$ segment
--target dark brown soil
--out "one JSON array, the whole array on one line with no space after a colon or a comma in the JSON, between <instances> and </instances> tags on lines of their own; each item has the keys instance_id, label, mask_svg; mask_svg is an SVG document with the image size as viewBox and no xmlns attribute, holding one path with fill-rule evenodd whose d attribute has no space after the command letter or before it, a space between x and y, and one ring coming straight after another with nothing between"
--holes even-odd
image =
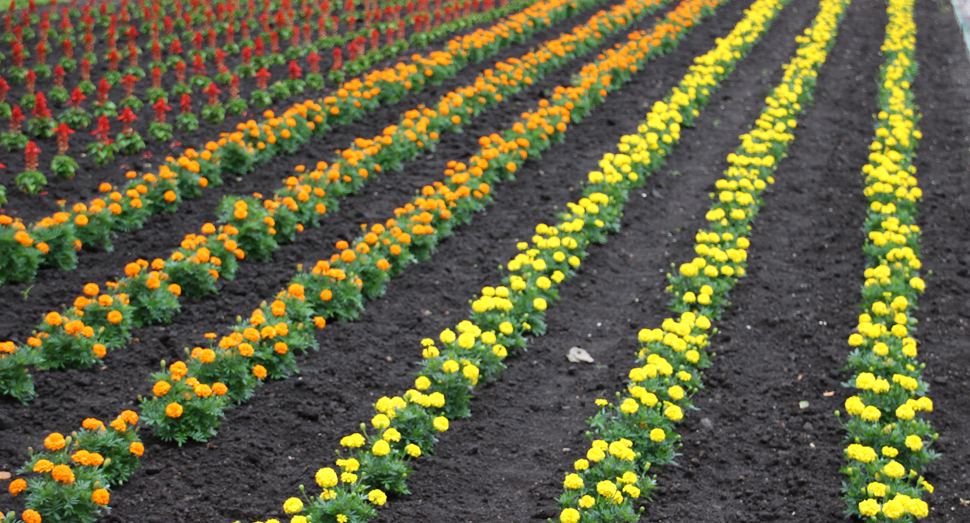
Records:
<instances>
[{"instance_id":1,"label":"dark brown soil","mask_svg":"<svg viewBox=\"0 0 970 523\"><path fill-rule=\"evenodd\" d=\"M676 465L656 470L658 486L642 517L648 521L842 521L839 477L843 433L832 413L843 406L847 337L855 325L863 267L861 227L865 205L860 172L872 132L876 75L886 19L882 1L854 0L820 76L815 106L803 117L753 232L748 275L736 288L711 350L718 354L681 429L684 445ZM111 521L253 521L282 516L281 504L320 467L332 464L339 439L372 417L371 402L410 388L421 341L467 317L468 297L502 277L497 267L514 255L516 240L532 237L532 228L576 196L576 185L623 133L631 133L648 108L682 76L693 57L707 50L739 20L748 0L735 0L695 29L674 53L653 62L537 161L526 164L515 180L496 187L496 203L440 245L434 258L408 270L354 323L328 325L318 336L322 350L301 358L299 376L261 386L249 403L233 409L211 443L173 447L143 431L147 452L130 483L113 490ZM526 521L553 518L563 476L589 443L583 435L596 398L612 396L624 383L640 328L658 326L666 315L665 272L689 256L717 177L794 49L794 37L818 12L816 1L793 0L682 140L665 167L628 201L621 234L592 249L579 275L559 288L563 298L548 314L549 332L509 363L499 380L481 388L472 404L472 419L453 422L432 455L415 461L410 496L389 500L376 521ZM919 78L915 86L924 137L918 160L927 291L920 301L918 336L936 410L929 417L941 437L934 446L944 457L928 466L930 521L970 522L967 468L970 400L966 302L970 281L970 142L970 64L949 4L923 1L917 4ZM360 222L384 218L416 188L438 177L446 161L467 158L479 136L502 128L552 86L565 82L584 60L478 119L463 135L447 137L436 150L342 203L342 210L279 251L271 263L247 263L217 296L185 304L174 326L142 328L130 348L109 354L101 370L35 373L39 397L27 407L0 400L0 470L14 471L50 431L71 432L86 417L108 418L151 391L146 379L161 359L172 360L276 291L299 264L331 254L332 241L350 238ZM85 282L106 280L133 257L163 256L182 236L210 217L215 195L186 203L187 215L153 218L142 231L119 238L115 254L86 254L75 273L45 272L23 300L26 285L0 287L0 339L22 339L42 313L72 299ZM372 134L415 103L416 97L361 123L336 130L304 153L308 164L355 136ZM269 191L299 158L262 169L225 191ZM589 350L596 364L568 364L564 352L577 345ZM20 510L22 501L0 493L1 508Z\"/></svg>"}]
</instances>

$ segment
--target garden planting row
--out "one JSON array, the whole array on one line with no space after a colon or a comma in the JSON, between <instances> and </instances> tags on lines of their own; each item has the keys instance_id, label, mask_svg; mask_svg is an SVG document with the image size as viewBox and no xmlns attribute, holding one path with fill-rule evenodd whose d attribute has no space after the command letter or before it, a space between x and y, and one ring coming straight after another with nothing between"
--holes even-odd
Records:
<instances>
[{"instance_id":1,"label":"garden planting row","mask_svg":"<svg viewBox=\"0 0 970 523\"><path fill-rule=\"evenodd\" d=\"M259 164L251 174L255 196L187 199L173 217L150 216L138 232L175 238L140 248L128 238L96 268L83 262L72 272L40 269L59 278L4 286L4 299L25 301L3 324L7 396L0 419L13 474L9 499L23 521L167 518L320 521L552 518L562 521L630 521L684 508L706 491L714 506L688 509L702 520L717 520L725 496L739 500L730 517L750 521L802 510L838 517L842 511L879 519L945 518L946 488L959 493L959 471L931 458L955 450L937 416L960 400L958 379L928 400L924 365L897 361L933 353L911 315L924 283L920 230L914 156L921 147L916 67L921 55L908 3L768 2L740 5L688 0L667 6L629 1L589 18L563 20L573 35L555 36L518 58L508 55L481 76L422 94L425 105L390 103L383 122L346 123L345 135L309 137L289 152L294 161ZM759 260L790 240L762 235L780 188L831 146L821 128L851 106L862 162L826 159L856 174L832 181L832 194L855 202L869 240L847 230L840 255L865 273L866 315L837 306L828 345L810 348L804 335L781 335L774 344L808 365L796 375L765 352L764 375L727 385L717 366L737 359L737 338L755 335L741 313L820 325L828 322L745 299L754 284L768 292L786 285ZM766 477L756 504L749 488L724 488L721 475L695 476L689 470L705 465L726 473L749 465L757 439L706 448L692 436L717 438L739 413L746 404L764 452L787 459L746 473ZM854 80L853 55L867 56L880 75L866 105L840 102L830 94ZM817 434L787 435L779 445L759 405L768 401L783 427L805 415L821 426ZM166 310L148 301L136 303L123 288L139 281L156 296L170 295L168 317L136 316ZM324 105L308 101L283 112L277 125L295 129L286 119L311 121ZM800 209L782 204L791 222L832 200L824 190ZM854 327L851 376L835 358ZM596 363L567 363L566 348L586 347ZM792 481L813 484L812 497L789 498ZM814 454L827 468L807 471L795 461ZM24 311L52 311L34 331ZM843 402L839 381L861 391ZM808 374L813 389L793 392ZM692 493L679 502L678 486L689 485ZM798 240L811 241L829 237L814 231ZM839 468L848 478L839 501ZM599 57L579 58L601 45Z\"/></svg>"}]
</instances>

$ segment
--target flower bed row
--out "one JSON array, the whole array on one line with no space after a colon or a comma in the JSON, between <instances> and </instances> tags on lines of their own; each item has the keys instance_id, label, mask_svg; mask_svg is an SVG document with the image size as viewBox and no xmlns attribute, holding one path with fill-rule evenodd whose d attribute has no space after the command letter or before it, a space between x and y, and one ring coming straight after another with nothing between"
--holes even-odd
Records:
<instances>
[{"instance_id":1,"label":"flower bed row","mask_svg":"<svg viewBox=\"0 0 970 523\"><path fill-rule=\"evenodd\" d=\"M762 205L760 194L774 181L772 176L794 136L791 132L797 124L796 118L812 100L818 70L824 63L849 0L822 0L821 9L810 28L795 39L801 44L794 57L785 67L782 81L766 99L766 104L752 131L741 136L742 144L728 156L729 168L716 184L718 192L706 217L711 229L698 231L695 237L697 257L668 276L671 285L667 289L674 297L669 308L680 315L665 319L658 328L639 331L638 365L630 370L627 390L617 392L615 403L599 398L599 411L589 421L593 443L586 457L574 463L575 472L565 476L559 521L566 523L585 521L637 521L638 515L631 500L656 484L647 474L652 464L667 464L674 458L680 439L675 426L692 407L691 396L702 387L700 373L711 363L706 353L713 320L728 306L728 293L745 273L750 225ZM662 125L665 116L681 117L703 103L684 93L670 96L667 104L658 103L635 135L623 139L633 153L648 151L651 132L663 142L675 140ZM640 173L642 164L630 154L603 158L604 172L614 172L627 166ZM695 70L700 84L716 85L719 81L713 71ZM716 55L710 55L709 64L716 61Z\"/></svg>"},{"instance_id":2,"label":"flower bed row","mask_svg":"<svg viewBox=\"0 0 970 523\"><path fill-rule=\"evenodd\" d=\"M922 469L938 455L928 447L938 438L927 420L920 418L917 413L934 409L917 355L917 341L911 334L916 321L912 314L925 285L920 276L920 229L915 223L921 191L917 185L913 161L921 134L917 126L919 117L911 86L918 72L915 57L916 31L912 0L889 0L886 35L882 50L886 59L877 78L879 107L868 165L863 166L869 210L863 230L868 234L863 250L867 259L858 330L847 339L853 349L847 360L854 377L843 386L859 390L845 401L846 419L843 424L846 440L843 492L848 514L877 521L911 521L928 515L928 504L920 498L934 488L922 478Z\"/></svg>"},{"instance_id":3,"label":"flower bed row","mask_svg":"<svg viewBox=\"0 0 970 523\"><path fill-rule=\"evenodd\" d=\"M392 67L371 72L361 78L350 80L320 104L310 101L292 106L279 117L267 110L263 122L250 121L238 124L236 132L222 134L218 140L207 142L200 150L188 149L178 158L169 157L156 173L127 173L131 180L123 189L103 182L98 189L105 195L88 203L76 203L28 227L18 219L0 215L0 283L30 281L40 266L49 266L71 271L77 264L77 252L82 246L102 244L110 248L113 234L140 228L149 216L163 212L176 212L183 199L198 197L206 186L222 184L222 175L242 175L280 155L292 154L314 136L323 135L333 124L343 124L360 118L383 104L395 102L410 92L418 92L428 84L436 84L455 75L467 65L493 55L505 46L524 41L532 34L576 13L579 9L594 6L607 0L544 0L536 3L490 28L452 39L439 51L423 56L416 54Z\"/></svg>"},{"instance_id":4,"label":"flower bed row","mask_svg":"<svg viewBox=\"0 0 970 523\"><path fill-rule=\"evenodd\" d=\"M218 231L213 224L205 224L201 235L189 234L168 263L157 259L152 265L152 285L132 285L148 267L147 262L129 264L126 277L111 286L106 295L99 297L100 288L91 284L65 313L52 312L36 330L50 334L50 327L65 329L71 321L81 321L74 328L83 330L85 325L113 327L93 334L90 341L64 353L62 344L40 337L32 338L40 353L32 357L32 363L43 368L89 366L108 349L123 346L131 338L130 329L139 325L170 321L178 309L177 293L196 297L216 291L216 278L232 278L241 257L268 258L281 242L292 240L292 234L306 225L317 224L318 210L333 210L336 206L335 196L354 192L367 181L369 172L378 173L392 161L394 168L438 141L440 132L456 131L472 117L511 94L524 88L543 75L594 49L595 45L636 18L644 17L661 6L653 0L629 0L609 11L596 14L585 24L576 27L573 33L543 44L539 50L497 65L500 76L487 72L471 85L443 96L435 111L421 107L405 113L399 126L386 128L384 135L371 140L359 139L331 165L318 164L318 169L289 179L285 188L260 207L251 208L253 198L225 197L221 205L223 222ZM105 347L87 355L82 352L91 344ZM226 252L213 253L213 245L221 245ZM284 219L296 220L295 224L281 226ZM127 300L114 300L121 291ZM17 375L17 380L28 380L28 376ZM277 228L284 228L282 239Z\"/></svg>"},{"instance_id":5,"label":"flower bed row","mask_svg":"<svg viewBox=\"0 0 970 523\"><path fill-rule=\"evenodd\" d=\"M576 79L577 86L557 89L552 102L541 101L541 108L530 113L503 138L496 135L481 138L483 153L469 160L470 167L454 165L444 183L426 188L417 205L442 202L444 210L433 204L435 227L415 220L400 220L416 237L430 238L426 243L411 242L394 220L386 227L378 223L351 249L346 248L330 262L320 261L311 272L298 275L269 305L264 304L217 343L213 333L211 349L196 348L187 362L177 362L153 376L153 397L143 402L142 416L161 438L178 440L210 438L228 401L245 401L259 380L275 372L277 378L297 369L291 351L316 346L309 325L314 324L313 314L334 306L348 315L357 315L362 299L363 278L386 279L391 264L377 260L377 272L360 262L377 249L398 250L398 261L418 255L427 256L435 243L450 231L451 211L467 215L481 207L489 186L480 179L506 179L529 156L518 150L527 135L535 141L521 148L535 154L563 136L567 123L584 115L625 82L640 63L667 50L717 4L707 0L685 0L650 32L635 31L626 45L586 68ZM555 229L543 244L548 263L529 250L526 255L535 258L525 267L520 260L511 264L531 282L515 276L509 287L521 306L519 311L474 307L481 315L472 318L483 326L496 321L495 330L482 335L479 343L489 342L488 356L456 373L457 362L441 356L438 349L429 345L425 350L427 369L416 385L428 393L408 395L409 405L402 399L382 399L377 406L386 413L374 419L384 429L395 419L395 431L383 430L372 461L357 453L362 460L341 460L343 485L320 498L320 512L362 517L373 511L368 503L383 504L386 492L406 493L401 472L407 469L401 455L416 456L432 448L435 431L447 430L449 416L468 415L468 395L480 376L488 379L501 368L501 360L512 350L525 346L527 331L539 335L545 330L541 318L547 302L535 292L553 299L550 281L559 281L580 263L582 253L576 238L569 237L554 243ZM618 227L619 211L600 211L597 203L609 200L593 186L575 208L584 210L585 218L574 217L562 230L573 230L583 245L605 239L604 230ZM465 346L468 337L445 332L445 354ZM382 490L365 487L360 477L377 476L383 472ZM317 475L318 484L338 486L334 472L322 470ZM359 435L344 438L348 448L360 448L364 437ZM497 297L510 296L506 287L497 289ZM367 474L353 474L363 465ZM560 245L571 254L554 251ZM380 238L393 238L388 247ZM296 504L288 502L287 511L293 511ZM465 322L458 329L467 335ZM422 211L411 216L431 213Z\"/></svg>"}]
</instances>

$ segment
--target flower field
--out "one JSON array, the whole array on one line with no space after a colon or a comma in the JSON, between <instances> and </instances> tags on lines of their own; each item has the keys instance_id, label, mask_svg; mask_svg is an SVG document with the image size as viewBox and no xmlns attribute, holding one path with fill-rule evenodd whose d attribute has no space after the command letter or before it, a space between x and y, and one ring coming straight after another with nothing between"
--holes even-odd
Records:
<instances>
[{"instance_id":1,"label":"flower field","mask_svg":"<svg viewBox=\"0 0 970 523\"><path fill-rule=\"evenodd\" d=\"M80 1L10 9L0 30L0 101L3 203L0 218L0 507L2 522L185 521L263 522L534 521L970 521L968 321L970 245L970 66L950 4L905 0L728 0L294 1L134 0L110 3ZM593 362L568 361L570 347L586 349Z\"/></svg>"}]
</instances>

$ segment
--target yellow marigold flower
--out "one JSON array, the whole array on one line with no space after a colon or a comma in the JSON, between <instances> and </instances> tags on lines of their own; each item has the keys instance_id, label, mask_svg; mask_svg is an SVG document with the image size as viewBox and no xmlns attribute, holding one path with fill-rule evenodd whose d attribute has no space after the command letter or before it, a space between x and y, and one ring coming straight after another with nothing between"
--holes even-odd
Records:
<instances>
[{"instance_id":1,"label":"yellow marigold flower","mask_svg":"<svg viewBox=\"0 0 970 523\"><path fill-rule=\"evenodd\" d=\"M872 448L858 444L850 444L846 450L847 457L864 463L869 463L875 460L877 456L875 452Z\"/></svg>"},{"instance_id":2,"label":"yellow marigold flower","mask_svg":"<svg viewBox=\"0 0 970 523\"><path fill-rule=\"evenodd\" d=\"M439 417L434 418L433 423L434 428L440 432L446 432L449 428L449 422L447 418L441 416L437 416Z\"/></svg>"},{"instance_id":3,"label":"yellow marigold flower","mask_svg":"<svg viewBox=\"0 0 970 523\"><path fill-rule=\"evenodd\" d=\"M603 480L605 481L600 481L597 485L597 492L602 496L606 498L611 498L617 493L617 489L616 485L612 482L608 480Z\"/></svg>"},{"instance_id":4,"label":"yellow marigold flower","mask_svg":"<svg viewBox=\"0 0 970 523\"><path fill-rule=\"evenodd\" d=\"M906 513L905 507L901 500L896 499L892 499L883 504L882 511L889 519L897 519Z\"/></svg>"},{"instance_id":5,"label":"yellow marigold flower","mask_svg":"<svg viewBox=\"0 0 970 523\"><path fill-rule=\"evenodd\" d=\"M905 467L899 463L893 460L883 467L883 471L888 477L896 479L903 477L905 475L906 471Z\"/></svg>"},{"instance_id":6,"label":"yellow marigold flower","mask_svg":"<svg viewBox=\"0 0 970 523\"><path fill-rule=\"evenodd\" d=\"M594 447L588 450L586 456L589 461L598 462L605 458L606 454L604 450L596 447Z\"/></svg>"},{"instance_id":7,"label":"yellow marigold flower","mask_svg":"<svg viewBox=\"0 0 970 523\"><path fill-rule=\"evenodd\" d=\"M291 497L284 502L283 507L285 513L290 514L295 514L301 512L303 508L303 502L299 498Z\"/></svg>"},{"instance_id":8,"label":"yellow marigold flower","mask_svg":"<svg viewBox=\"0 0 970 523\"><path fill-rule=\"evenodd\" d=\"M440 334L439 338L442 342L447 344L452 343L456 340L457 336L451 329L446 329Z\"/></svg>"},{"instance_id":9,"label":"yellow marigold flower","mask_svg":"<svg viewBox=\"0 0 970 523\"><path fill-rule=\"evenodd\" d=\"M397 442L401 440L401 434L397 429L393 428L387 428L382 435L383 440Z\"/></svg>"},{"instance_id":10,"label":"yellow marigold flower","mask_svg":"<svg viewBox=\"0 0 970 523\"><path fill-rule=\"evenodd\" d=\"M479 369L474 365L468 363L462 370L464 376L471 381L474 386L477 382L479 375Z\"/></svg>"},{"instance_id":11,"label":"yellow marigold flower","mask_svg":"<svg viewBox=\"0 0 970 523\"><path fill-rule=\"evenodd\" d=\"M576 503L579 507L584 509L588 509L595 505L595 498L589 495L585 495Z\"/></svg>"},{"instance_id":12,"label":"yellow marigold flower","mask_svg":"<svg viewBox=\"0 0 970 523\"><path fill-rule=\"evenodd\" d=\"M906 511L918 518L925 518L928 514L928 504L922 500L910 498L904 502L904 504Z\"/></svg>"},{"instance_id":13,"label":"yellow marigold flower","mask_svg":"<svg viewBox=\"0 0 970 523\"><path fill-rule=\"evenodd\" d=\"M368 494L368 500L375 505L380 506L384 505L387 500L386 494L382 491L378 489L373 489Z\"/></svg>"},{"instance_id":14,"label":"yellow marigold flower","mask_svg":"<svg viewBox=\"0 0 970 523\"><path fill-rule=\"evenodd\" d=\"M405 447L405 452L410 456L414 458L420 457L422 454L421 448L414 444L410 444Z\"/></svg>"},{"instance_id":15,"label":"yellow marigold flower","mask_svg":"<svg viewBox=\"0 0 970 523\"><path fill-rule=\"evenodd\" d=\"M862 418L868 421L877 421L881 418L881 414L878 408L871 406L866 406L861 415Z\"/></svg>"},{"instance_id":16,"label":"yellow marigold flower","mask_svg":"<svg viewBox=\"0 0 970 523\"><path fill-rule=\"evenodd\" d=\"M390 447L387 441L383 439L379 440L373 445L371 450L374 455L379 456L385 456L390 453Z\"/></svg>"},{"instance_id":17,"label":"yellow marigold flower","mask_svg":"<svg viewBox=\"0 0 970 523\"><path fill-rule=\"evenodd\" d=\"M866 491L869 495L877 497L884 497L887 491L887 487L885 484L877 482L872 482L867 485Z\"/></svg>"},{"instance_id":18,"label":"yellow marigold flower","mask_svg":"<svg viewBox=\"0 0 970 523\"><path fill-rule=\"evenodd\" d=\"M674 400L679 400L683 398L685 394L683 389L679 385L675 385L668 389L668 395Z\"/></svg>"},{"instance_id":19,"label":"yellow marigold flower","mask_svg":"<svg viewBox=\"0 0 970 523\"><path fill-rule=\"evenodd\" d=\"M682 410L679 406L670 404L664 411L664 415L673 421L678 421L683 418L683 414Z\"/></svg>"},{"instance_id":20,"label":"yellow marigold flower","mask_svg":"<svg viewBox=\"0 0 970 523\"><path fill-rule=\"evenodd\" d=\"M866 406L864 404L858 396L851 396L846 400L845 405L846 411L851 415L860 415L864 410Z\"/></svg>"},{"instance_id":21,"label":"yellow marigold flower","mask_svg":"<svg viewBox=\"0 0 970 523\"><path fill-rule=\"evenodd\" d=\"M442 370L445 372L450 374L458 371L460 367L459 363L453 360L449 359L442 364Z\"/></svg>"},{"instance_id":22,"label":"yellow marigold flower","mask_svg":"<svg viewBox=\"0 0 970 523\"><path fill-rule=\"evenodd\" d=\"M870 517L875 516L879 513L881 508L878 502L874 499L868 499L859 503L858 507L860 514L864 517Z\"/></svg>"},{"instance_id":23,"label":"yellow marigold flower","mask_svg":"<svg viewBox=\"0 0 970 523\"><path fill-rule=\"evenodd\" d=\"M315 475L315 479L318 485L322 488L330 488L336 486L339 481L335 472L332 468L326 467L328 468L322 468L317 471Z\"/></svg>"},{"instance_id":24,"label":"yellow marigold flower","mask_svg":"<svg viewBox=\"0 0 970 523\"><path fill-rule=\"evenodd\" d=\"M623 402L620 407L621 411L627 414L632 414L636 413L639 408L637 401L631 398L626 398Z\"/></svg>"},{"instance_id":25,"label":"yellow marigold flower","mask_svg":"<svg viewBox=\"0 0 970 523\"><path fill-rule=\"evenodd\" d=\"M636 474L631 471L626 471L622 477L617 479L617 481L623 483L628 484L632 484L638 482L638 478Z\"/></svg>"},{"instance_id":26,"label":"yellow marigold flower","mask_svg":"<svg viewBox=\"0 0 970 523\"><path fill-rule=\"evenodd\" d=\"M893 458L897 456L899 451L896 448L888 446L882 446L881 452L884 456L888 457Z\"/></svg>"},{"instance_id":27,"label":"yellow marigold flower","mask_svg":"<svg viewBox=\"0 0 970 523\"><path fill-rule=\"evenodd\" d=\"M352 449L362 447L366 442L363 436L359 433L355 433L345 437L340 440L340 445Z\"/></svg>"},{"instance_id":28,"label":"yellow marigold flower","mask_svg":"<svg viewBox=\"0 0 970 523\"><path fill-rule=\"evenodd\" d=\"M910 435L906 437L905 442L906 447L915 452L921 450L923 446L923 443L920 437L916 435Z\"/></svg>"},{"instance_id":29,"label":"yellow marigold flower","mask_svg":"<svg viewBox=\"0 0 970 523\"><path fill-rule=\"evenodd\" d=\"M372 419L372 425L377 428L381 429L384 428L389 427L390 423L390 419L384 414L376 414Z\"/></svg>"},{"instance_id":30,"label":"yellow marigold flower","mask_svg":"<svg viewBox=\"0 0 970 523\"><path fill-rule=\"evenodd\" d=\"M638 498L641 492L639 488L631 484L625 485L622 491L627 494L634 498Z\"/></svg>"},{"instance_id":31,"label":"yellow marigold flower","mask_svg":"<svg viewBox=\"0 0 970 523\"><path fill-rule=\"evenodd\" d=\"M576 470L581 471L588 470L589 468L589 463L590 462L585 459L578 459L574 464L575 471Z\"/></svg>"},{"instance_id":32,"label":"yellow marigold flower","mask_svg":"<svg viewBox=\"0 0 970 523\"><path fill-rule=\"evenodd\" d=\"M584 485L582 478L578 474L572 473L567 475L566 475L563 483L565 488L575 490L582 488Z\"/></svg>"},{"instance_id":33,"label":"yellow marigold flower","mask_svg":"<svg viewBox=\"0 0 970 523\"><path fill-rule=\"evenodd\" d=\"M352 484L357 482L358 476L355 474L348 472L342 472L341 475L341 481L348 484Z\"/></svg>"},{"instance_id":34,"label":"yellow marigold flower","mask_svg":"<svg viewBox=\"0 0 970 523\"><path fill-rule=\"evenodd\" d=\"M580 519L581 515L576 509L570 508L565 508L560 515L560 523L577 523Z\"/></svg>"},{"instance_id":35,"label":"yellow marigold flower","mask_svg":"<svg viewBox=\"0 0 970 523\"><path fill-rule=\"evenodd\" d=\"M650 433L650 439L655 442L663 442L666 437L665 431L660 428L653 428Z\"/></svg>"}]
</instances>

